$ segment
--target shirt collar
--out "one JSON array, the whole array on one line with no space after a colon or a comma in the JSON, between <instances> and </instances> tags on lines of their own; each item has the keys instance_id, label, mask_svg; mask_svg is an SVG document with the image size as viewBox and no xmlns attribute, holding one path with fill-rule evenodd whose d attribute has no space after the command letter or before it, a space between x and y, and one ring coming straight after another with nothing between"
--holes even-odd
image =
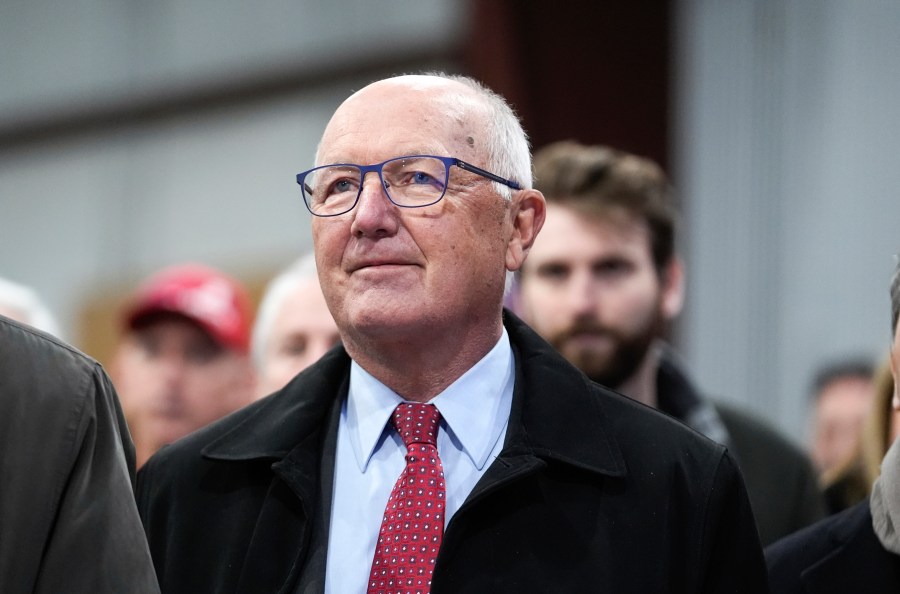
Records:
<instances>
[{"instance_id":1,"label":"shirt collar","mask_svg":"<svg viewBox=\"0 0 900 594\"><path fill-rule=\"evenodd\" d=\"M465 452L475 467L482 469L508 421L514 381L514 363L508 334L505 327L497 344L477 363L447 388L429 402L438 408L443 417L442 426L455 446ZM405 400L370 374L353 360L351 364L349 391L346 407L346 425L354 455L361 472L365 471L369 461L387 435L384 429L394 409Z\"/></svg>"}]
</instances>

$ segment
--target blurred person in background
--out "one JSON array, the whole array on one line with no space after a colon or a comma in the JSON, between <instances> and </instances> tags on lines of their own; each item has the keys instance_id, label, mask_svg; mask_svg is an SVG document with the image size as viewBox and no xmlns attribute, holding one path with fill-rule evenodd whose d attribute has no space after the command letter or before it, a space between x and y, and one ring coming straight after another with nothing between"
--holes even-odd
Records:
<instances>
[{"instance_id":1,"label":"blurred person in background","mask_svg":"<svg viewBox=\"0 0 900 594\"><path fill-rule=\"evenodd\" d=\"M744 476L763 544L768 543L813 522L824 514L824 506L814 470L804 453L763 422L729 406L711 402L699 392L664 339L669 325L681 310L683 298L683 264L675 252L675 210L668 181L657 163L606 146L587 146L567 141L547 146L535 154L535 186L545 195L548 204L545 224L520 272L518 301L524 319L591 379L670 415L730 449Z\"/></svg>"},{"instance_id":2,"label":"blurred person in background","mask_svg":"<svg viewBox=\"0 0 900 594\"><path fill-rule=\"evenodd\" d=\"M821 477L833 472L834 468L853 454L856 449L866 416L871 406L874 391L873 382L874 365L866 359L834 362L823 367L815 373L811 394L813 403L811 457Z\"/></svg>"},{"instance_id":3,"label":"blurred person in background","mask_svg":"<svg viewBox=\"0 0 900 594\"><path fill-rule=\"evenodd\" d=\"M894 404L894 382L890 366L890 359L886 359L875 372L869 409L866 413L861 432L853 450L830 469L823 474L821 478L829 513L835 513L852 506L870 495L872 485L879 475L882 459L900 431L900 414Z\"/></svg>"},{"instance_id":4,"label":"blurred person in background","mask_svg":"<svg viewBox=\"0 0 900 594\"><path fill-rule=\"evenodd\" d=\"M0 315L0 530L0 591L4 594L154 594L159 592L146 539L134 501L135 453L114 388L99 363L45 333Z\"/></svg>"},{"instance_id":5,"label":"blurred person in background","mask_svg":"<svg viewBox=\"0 0 900 594\"><path fill-rule=\"evenodd\" d=\"M258 375L257 396L263 397L283 387L298 373L316 361L340 340L338 329L324 299L317 275L314 254L310 253L301 257L272 280L267 287L258 309L252 336L251 351Z\"/></svg>"},{"instance_id":6,"label":"blurred person in background","mask_svg":"<svg viewBox=\"0 0 900 594\"><path fill-rule=\"evenodd\" d=\"M890 283L892 345L890 350L889 367L892 378L891 414L880 414L879 435L891 435L889 447L881 462L880 474L872 484L870 496L849 508L781 540L766 549L771 591L775 594L845 594L851 592L864 592L868 594L900 592L900 448L896 440L896 419L900 404L897 388L900 377L900 333L897 328L900 315L900 259ZM884 402L883 391L876 396ZM883 389L886 384L882 381L878 389Z\"/></svg>"},{"instance_id":7,"label":"blurred person in background","mask_svg":"<svg viewBox=\"0 0 900 594\"><path fill-rule=\"evenodd\" d=\"M0 277L0 314L29 325L54 336L61 337L60 328L55 318L35 291L29 287L4 278Z\"/></svg>"},{"instance_id":8,"label":"blurred person in background","mask_svg":"<svg viewBox=\"0 0 900 594\"><path fill-rule=\"evenodd\" d=\"M251 402L254 396L255 375L249 355L252 306L247 292L237 281L215 269L197 264L184 264L161 270L141 284L126 306L122 322L123 332L113 358L112 373L136 447L138 469L159 448Z\"/></svg>"}]
</instances>

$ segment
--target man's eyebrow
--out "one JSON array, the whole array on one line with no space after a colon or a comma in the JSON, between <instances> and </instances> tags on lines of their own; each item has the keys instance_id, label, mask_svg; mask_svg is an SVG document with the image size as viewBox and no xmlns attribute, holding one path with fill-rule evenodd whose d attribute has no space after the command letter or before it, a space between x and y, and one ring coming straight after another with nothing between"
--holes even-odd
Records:
<instances>
[{"instance_id":1,"label":"man's eyebrow","mask_svg":"<svg viewBox=\"0 0 900 594\"><path fill-rule=\"evenodd\" d=\"M446 150L426 149L410 149L408 150L396 151L388 158L370 162L362 163L351 159L330 157L321 161L320 166L324 165L345 163L349 164L364 165L369 165L403 157L428 156L450 156Z\"/></svg>"},{"instance_id":2,"label":"man's eyebrow","mask_svg":"<svg viewBox=\"0 0 900 594\"><path fill-rule=\"evenodd\" d=\"M532 263L531 269L532 268L537 271L547 270L548 269L570 268L573 266L568 262L561 259L549 259L539 263Z\"/></svg>"}]
</instances>

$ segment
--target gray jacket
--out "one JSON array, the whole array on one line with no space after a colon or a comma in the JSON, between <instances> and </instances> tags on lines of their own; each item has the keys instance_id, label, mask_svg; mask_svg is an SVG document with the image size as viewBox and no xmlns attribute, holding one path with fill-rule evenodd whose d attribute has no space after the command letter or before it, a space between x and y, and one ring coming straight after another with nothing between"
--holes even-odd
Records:
<instances>
[{"instance_id":1,"label":"gray jacket","mask_svg":"<svg viewBox=\"0 0 900 594\"><path fill-rule=\"evenodd\" d=\"M0 316L0 591L5 594L114 593L141 594L159 592L146 541L135 506L133 491L135 457L133 447L115 391L100 364L49 336Z\"/></svg>"}]
</instances>

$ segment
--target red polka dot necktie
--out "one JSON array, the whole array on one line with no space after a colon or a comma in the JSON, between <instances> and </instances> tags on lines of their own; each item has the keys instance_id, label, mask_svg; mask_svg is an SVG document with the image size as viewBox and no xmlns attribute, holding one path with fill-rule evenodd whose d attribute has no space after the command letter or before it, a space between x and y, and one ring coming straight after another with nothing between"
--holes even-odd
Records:
<instances>
[{"instance_id":1,"label":"red polka dot necktie","mask_svg":"<svg viewBox=\"0 0 900 594\"><path fill-rule=\"evenodd\" d=\"M429 594L433 571L444 528L445 506L445 487L443 469L436 447L436 438L441 416L434 404L404 403L395 408L391 421L407 447L406 464L392 491L385 510L370 574L367 594L392 594L396 593Z\"/></svg>"}]
</instances>

